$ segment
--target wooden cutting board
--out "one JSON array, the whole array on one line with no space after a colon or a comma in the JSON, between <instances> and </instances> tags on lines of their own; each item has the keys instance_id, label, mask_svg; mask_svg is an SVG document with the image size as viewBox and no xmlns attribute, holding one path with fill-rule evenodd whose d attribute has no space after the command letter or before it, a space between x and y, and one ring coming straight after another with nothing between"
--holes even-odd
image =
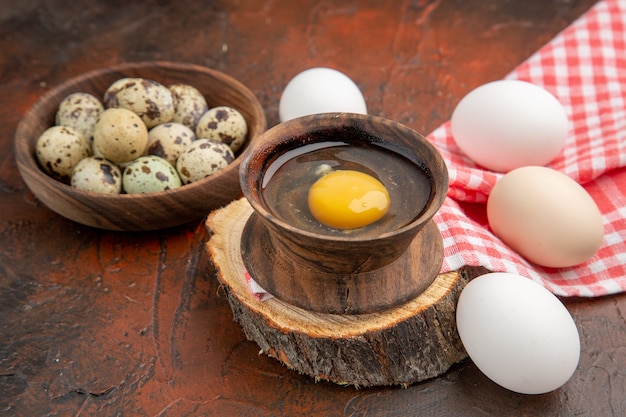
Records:
<instances>
[{"instance_id":1,"label":"wooden cutting board","mask_svg":"<svg viewBox=\"0 0 626 417\"><path fill-rule=\"evenodd\" d=\"M293 306L275 297L261 302L250 290L245 277L246 271L241 255L241 240L244 227L253 210L244 197L209 214L206 224L211 237L207 243L207 248L236 320L242 327L248 339L255 341L265 354L275 358L288 367L319 380L327 380L343 385L353 385L359 387L393 385L404 386L441 375L453 365L467 357L457 332L455 316L457 300L465 284L478 273L470 268L438 275L433 282L423 293L401 305L378 312L358 315L317 313Z\"/></svg>"}]
</instances>

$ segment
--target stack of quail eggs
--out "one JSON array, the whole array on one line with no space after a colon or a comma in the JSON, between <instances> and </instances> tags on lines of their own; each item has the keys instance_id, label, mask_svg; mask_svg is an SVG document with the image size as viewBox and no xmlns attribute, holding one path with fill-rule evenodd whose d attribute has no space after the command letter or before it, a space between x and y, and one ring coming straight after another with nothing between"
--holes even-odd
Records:
<instances>
[{"instance_id":1,"label":"stack of quail eggs","mask_svg":"<svg viewBox=\"0 0 626 417\"><path fill-rule=\"evenodd\" d=\"M55 118L55 125L44 131L36 142L36 157L43 170L52 177L79 189L101 193L115 194L124 193L130 194L158 192L176 188L202 179L223 169L235 159L235 154L243 145L247 136L247 124L241 113L232 107L224 106L209 108L206 100L200 91L191 85L180 83L167 86L153 80L141 78L121 78L107 88L102 99L85 92L76 92L64 98L59 105Z\"/></svg>"}]
</instances>

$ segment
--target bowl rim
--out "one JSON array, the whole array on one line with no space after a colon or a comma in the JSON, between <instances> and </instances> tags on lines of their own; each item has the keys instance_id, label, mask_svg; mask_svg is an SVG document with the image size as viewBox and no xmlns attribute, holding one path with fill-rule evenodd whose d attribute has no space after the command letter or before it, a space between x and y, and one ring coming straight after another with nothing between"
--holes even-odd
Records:
<instances>
[{"instance_id":1,"label":"bowl rim","mask_svg":"<svg viewBox=\"0 0 626 417\"><path fill-rule=\"evenodd\" d=\"M302 116L279 124L267 130L260 135L260 140L248 147L244 152L240 167L240 181L243 194L250 204L259 215L274 226L291 233L296 233L302 236L323 241L360 242L376 241L409 232L415 229L419 231L438 211L446 198L449 185L449 174L445 161L440 153L430 141L413 129L397 121L379 116L340 112L333 112ZM372 237L344 236L326 235L309 231L295 226L273 214L254 198L250 198L248 194L254 194L247 177L250 164L255 159L267 160L267 155L277 156L272 151L275 145L280 143L287 136L293 137L303 135L319 130L319 120L335 123L332 127L324 124L323 128L348 126L361 128L363 123L367 121L374 124L388 124L397 129L416 138L422 147L426 149L433 156L441 170L437 172L431 172L430 176L440 175L440 181L433 179L432 194L427 205L423 211L411 221L403 226ZM397 153L399 149L412 150L407 145L388 143L394 146L384 148ZM255 184L264 179L261 174L258 179L252 180ZM372 134L377 137L381 135Z\"/></svg>"},{"instance_id":2,"label":"bowl rim","mask_svg":"<svg viewBox=\"0 0 626 417\"><path fill-rule=\"evenodd\" d=\"M109 201L151 200L164 195L175 193L179 196L196 193L198 189L204 187L211 182L217 182L223 177L237 171L245 149L237 155L232 163L218 172L201 180L174 189L142 194L106 194L74 188L47 175L41 168L36 158L34 148L37 138L29 134L30 127L28 122L39 120L38 114L48 107L50 100L64 90L72 90L72 86L105 74L120 73L131 71L138 71L149 68L161 68L167 70L183 72L202 72L225 82L245 96L250 100L251 108L254 109L256 137L248 137L246 148L262 134L267 128L267 121L264 110L255 94L245 85L231 76L220 71L192 63L179 63L157 60L125 63L103 68L91 70L68 79L55 86L38 98L22 116L16 129L14 142L15 148L15 156L20 174L24 177L22 170L25 166L32 168L32 174L42 181L53 185L53 187L67 194L81 196L88 199L105 199Z\"/></svg>"}]
</instances>

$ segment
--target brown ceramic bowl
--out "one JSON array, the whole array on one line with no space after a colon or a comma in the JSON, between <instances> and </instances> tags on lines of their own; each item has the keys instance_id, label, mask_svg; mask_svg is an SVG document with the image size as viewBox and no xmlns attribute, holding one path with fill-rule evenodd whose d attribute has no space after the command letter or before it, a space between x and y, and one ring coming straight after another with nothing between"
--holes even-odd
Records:
<instances>
[{"instance_id":1,"label":"brown ceramic bowl","mask_svg":"<svg viewBox=\"0 0 626 417\"><path fill-rule=\"evenodd\" d=\"M344 113L327 113L298 118L280 124L268 130L245 152L240 171L242 191L254 210L244 230L241 246L243 259L248 270L264 289L282 300L309 310L330 313L363 313L381 310L402 303L424 291L438 274L443 258L442 238L432 218L444 201L448 187L448 172L442 157L427 139L408 127L397 122L379 117ZM309 174L321 160L353 164L375 172L389 190L396 189L390 203L396 210L387 223L373 224L371 229L347 233L307 228L315 222L307 219L306 203L299 203L314 180ZM297 154L298 168L288 174L279 169ZM322 158L301 154L313 150L325 152ZM275 188L281 192L272 193L272 181L289 185ZM341 153L346 144L352 149ZM391 160L380 154L394 155ZM341 144L326 147L329 142Z\"/></svg>"},{"instance_id":2,"label":"brown ceramic bowl","mask_svg":"<svg viewBox=\"0 0 626 417\"><path fill-rule=\"evenodd\" d=\"M17 127L15 142L15 155L20 173L29 188L42 203L57 213L76 222L103 229L126 231L155 230L183 224L200 218L235 199L241 194L239 179L240 154L266 129L266 119L263 109L255 95L245 86L226 74L197 65L162 62L148 62L126 64L90 72L68 80L47 93L27 111ZM248 138L243 148L237 153L235 161L218 173L199 181L171 190L156 193L107 195L79 190L50 177L39 167L35 154L35 144L41 133L54 124L56 111L62 99L73 92L87 92L101 98L110 84L123 77L134 77L151 79L166 85L177 83L186 83L195 87L204 95L210 108L219 105L229 106L237 109L242 113L248 124Z\"/></svg>"}]
</instances>

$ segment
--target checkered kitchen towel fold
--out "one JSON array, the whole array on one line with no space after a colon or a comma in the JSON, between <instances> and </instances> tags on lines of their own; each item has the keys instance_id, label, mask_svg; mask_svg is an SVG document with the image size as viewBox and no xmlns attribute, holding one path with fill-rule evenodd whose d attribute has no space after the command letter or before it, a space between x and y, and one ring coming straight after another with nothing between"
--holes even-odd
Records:
<instances>
[{"instance_id":1,"label":"checkered kitchen towel fold","mask_svg":"<svg viewBox=\"0 0 626 417\"><path fill-rule=\"evenodd\" d=\"M448 121L427 136L441 152L448 165L450 176L450 189L446 201L434 219L444 238L445 257L442 272L455 270L465 265L485 267L492 271L506 271L526 276L540 283L557 295L591 297L626 292L626 155L626 0L602 0L511 73L505 78L524 80L543 87L555 95L565 107L573 126L564 150L549 166L566 174L580 183L595 200L603 215L605 236L603 245L596 255L586 263L572 268L554 269L539 267L529 263L510 249L491 232L486 219L485 204L490 191L502 174L489 171L477 166L462 154L454 142Z\"/></svg>"}]
</instances>

